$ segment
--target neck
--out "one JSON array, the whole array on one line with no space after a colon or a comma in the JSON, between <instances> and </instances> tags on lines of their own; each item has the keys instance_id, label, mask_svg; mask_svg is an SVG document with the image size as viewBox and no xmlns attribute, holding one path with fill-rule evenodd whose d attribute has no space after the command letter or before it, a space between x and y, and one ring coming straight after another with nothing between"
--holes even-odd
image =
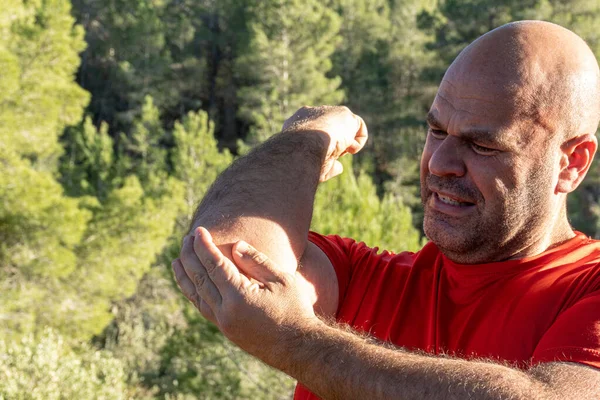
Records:
<instances>
[{"instance_id":1,"label":"neck","mask_svg":"<svg viewBox=\"0 0 600 400\"><path fill-rule=\"evenodd\" d=\"M575 233L569 223L567 217L565 205L561 210L549 224L540 228L537 235L529 235L530 239L525 246L517 251L507 259L517 259L535 256L561 244L575 237Z\"/></svg>"}]
</instances>

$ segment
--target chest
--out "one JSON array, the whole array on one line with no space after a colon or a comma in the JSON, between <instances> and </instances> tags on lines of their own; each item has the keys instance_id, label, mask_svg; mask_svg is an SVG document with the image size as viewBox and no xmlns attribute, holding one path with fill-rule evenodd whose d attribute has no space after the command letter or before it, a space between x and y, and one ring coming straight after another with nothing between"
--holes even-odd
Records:
<instances>
[{"instance_id":1,"label":"chest","mask_svg":"<svg viewBox=\"0 0 600 400\"><path fill-rule=\"evenodd\" d=\"M398 271L391 269L370 280L361 297L347 297L339 309L338 319L381 339L411 350L417 349L436 354L443 353L466 358L481 357L518 363L527 363L544 333L548 330L559 314L567 308L579 294L574 292L572 282L568 279L557 279L555 275L539 272L499 278L492 276L487 279L470 280L466 278L459 280L449 278L441 268L422 271Z\"/></svg>"}]
</instances>

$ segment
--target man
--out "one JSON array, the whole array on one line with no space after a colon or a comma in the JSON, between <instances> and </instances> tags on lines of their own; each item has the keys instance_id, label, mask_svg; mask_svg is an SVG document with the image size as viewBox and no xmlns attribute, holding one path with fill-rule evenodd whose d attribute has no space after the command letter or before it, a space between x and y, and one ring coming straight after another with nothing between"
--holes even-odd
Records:
<instances>
[{"instance_id":1,"label":"man","mask_svg":"<svg viewBox=\"0 0 600 400\"><path fill-rule=\"evenodd\" d=\"M282 132L233 165L215 182L196 212L192 227L203 226L185 238L181 256L172 265L182 292L236 345L299 380L295 398L444 399L600 399L600 244L571 229L566 216L566 196L578 186L587 172L598 145L594 135L600 118L600 74L595 57L584 42L570 31L549 23L528 21L505 25L479 38L462 52L445 74L428 116L429 131L421 162L421 193L425 213L424 230L431 241L419 253L379 253L354 240L308 233L316 185L342 172L337 158L346 153L357 153L364 144L368 133L362 120L342 107L301 108L285 125ZM326 321L334 314L340 325Z\"/></svg>"}]
</instances>

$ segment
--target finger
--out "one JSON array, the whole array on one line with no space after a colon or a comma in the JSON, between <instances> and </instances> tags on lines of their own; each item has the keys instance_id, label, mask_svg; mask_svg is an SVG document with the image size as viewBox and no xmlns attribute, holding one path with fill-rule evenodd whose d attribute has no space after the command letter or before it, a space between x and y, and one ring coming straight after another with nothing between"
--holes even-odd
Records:
<instances>
[{"instance_id":1,"label":"finger","mask_svg":"<svg viewBox=\"0 0 600 400\"><path fill-rule=\"evenodd\" d=\"M174 273L175 279L180 289L186 298L192 302L195 303L197 297L197 293L194 285L186 273L179 259L177 259L172 262L172 268Z\"/></svg>"},{"instance_id":2,"label":"finger","mask_svg":"<svg viewBox=\"0 0 600 400\"><path fill-rule=\"evenodd\" d=\"M244 241L238 241L233 248L233 258L237 266L249 276L255 279L267 287L273 283L281 283L284 278L284 274L276 264L263 253L260 252Z\"/></svg>"},{"instance_id":3,"label":"finger","mask_svg":"<svg viewBox=\"0 0 600 400\"><path fill-rule=\"evenodd\" d=\"M182 292L194 305L206 319L216 324L218 323L211 308L198 294L193 283L187 275L180 260L177 259L172 262L172 267L176 281Z\"/></svg>"},{"instance_id":4,"label":"finger","mask_svg":"<svg viewBox=\"0 0 600 400\"><path fill-rule=\"evenodd\" d=\"M195 286L195 290L207 303L213 310L219 307L222 301L222 296L214 282L210 278L209 274L204 266L200 261L194 251L193 245L194 237L192 236L187 236L184 240L183 247L181 252L180 259L186 274Z\"/></svg>"},{"instance_id":5,"label":"finger","mask_svg":"<svg viewBox=\"0 0 600 400\"><path fill-rule=\"evenodd\" d=\"M324 182L342 173L344 169L343 166L340 161L336 160L332 163L332 164L330 168L325 173L325 174L320 177L320 182Z\"/></svg>"},{"instance_id":6,"label":"finger","mask_svg":"<svg viewBox=\"0 0 600 400\"><path fill-rule=\"evenodd\" d=\"M362 118L356 115L354 115L357 120L359 124L358 129L355 136L353 144L352 144L347 148L347 152L351 154L355 154L359 152L363 148L367 141L368 137L368 132L366 124Z\"/></svg>"},{"instance_id":7,"label":"finger","mask_svg":"<svg viewBox=\"0 0 600 400\"><path fill-rule=\"evenodd\" d=\"M198 227L195 231L195 235L193 247L195 253L206 270L211 281L216 285L220 292L234 288L235 289L239 288L241 281L240 273L237 267L227 258L223 254L213 241L209 231L202 227Z\"/></svg>"},{"instance_id":8,"label":"finger","mask_svg":"<svg viewBox=\"0 0 600 400\"><path fill-rule=\"evenodd\" d=\"M205 318L211 322L216 325L218 325L218 322L211 308L210 307L204 300L200 299L200 305L198 308L204 318Z\"/></svg>"}]
</instances>

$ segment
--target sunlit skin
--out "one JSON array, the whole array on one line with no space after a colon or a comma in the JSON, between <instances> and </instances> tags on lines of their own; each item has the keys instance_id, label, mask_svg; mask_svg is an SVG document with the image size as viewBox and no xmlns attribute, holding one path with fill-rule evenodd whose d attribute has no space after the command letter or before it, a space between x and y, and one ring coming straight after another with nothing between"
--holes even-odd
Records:
<instances>
[{"instance_id":1,"label":"sunlit skin","mask_svg":"<svg viewBox=\"0 0 600 400\"><path fill-rule=\"evenodd\" d=\"M482 37L467 48L449 69L441 84L428 116L429 128L421 162L421 194L425 213L424 232L453 261L461 263L484 263L534 255L575 235L566 218L565 202L567 192L559 187L559 176L565 166L563 146L567 139L582 135L594 135L596 114L588 117L593 122L574 126L564 106L574 102L581 107L598 107L580 100L586 98L594 68L582 71L581 64L588 64L591 53L580 38L560 27L553 25L557 38L552 35L541 36L539 40L559 40L559 45L581 48L582 56L576 59L570 54L548 56L529 35L534 26L526 30L518 25L503 28L517 32L510 40L506 40L506 32L500 29ZM514 41L528 41L521 54L514 54ZM555 84L552 79L569 82Z\"/></svg>"},{"instance_id":2,"label":"sunlit skin","mask_svg":"<svg viewBox=\"0 0 600 400\"><path fill-rule=\"evenodd\" d=\"M351 398L437 400L441 398L554 400L600 398L600 371L582 364L566 362L544 362L522 371L490 360L484 361L432 356L382 345L324 321L338 309L338 278L327 255L307 239L316 184L342 172L337 158L345 153L357 153L366 142L367 130L362 120L344 108L305 108L295 113L283 131L226 170L208 192L196 214L179 259L172 263L176 279L184 295L233 342L254 356L297 379L323 399ZM425 232L448 258L460 263L482 263L536 255L574 236L566 215L566 196L580 184L589 169L598 144L594 134L600 118L600 75L594 55L580 38L560 26L532 21L507 25L482 36L458 57L446 74L428 116L429 128L421 165L422 198L425 210Z\"/></svg>"}]
</instances>

